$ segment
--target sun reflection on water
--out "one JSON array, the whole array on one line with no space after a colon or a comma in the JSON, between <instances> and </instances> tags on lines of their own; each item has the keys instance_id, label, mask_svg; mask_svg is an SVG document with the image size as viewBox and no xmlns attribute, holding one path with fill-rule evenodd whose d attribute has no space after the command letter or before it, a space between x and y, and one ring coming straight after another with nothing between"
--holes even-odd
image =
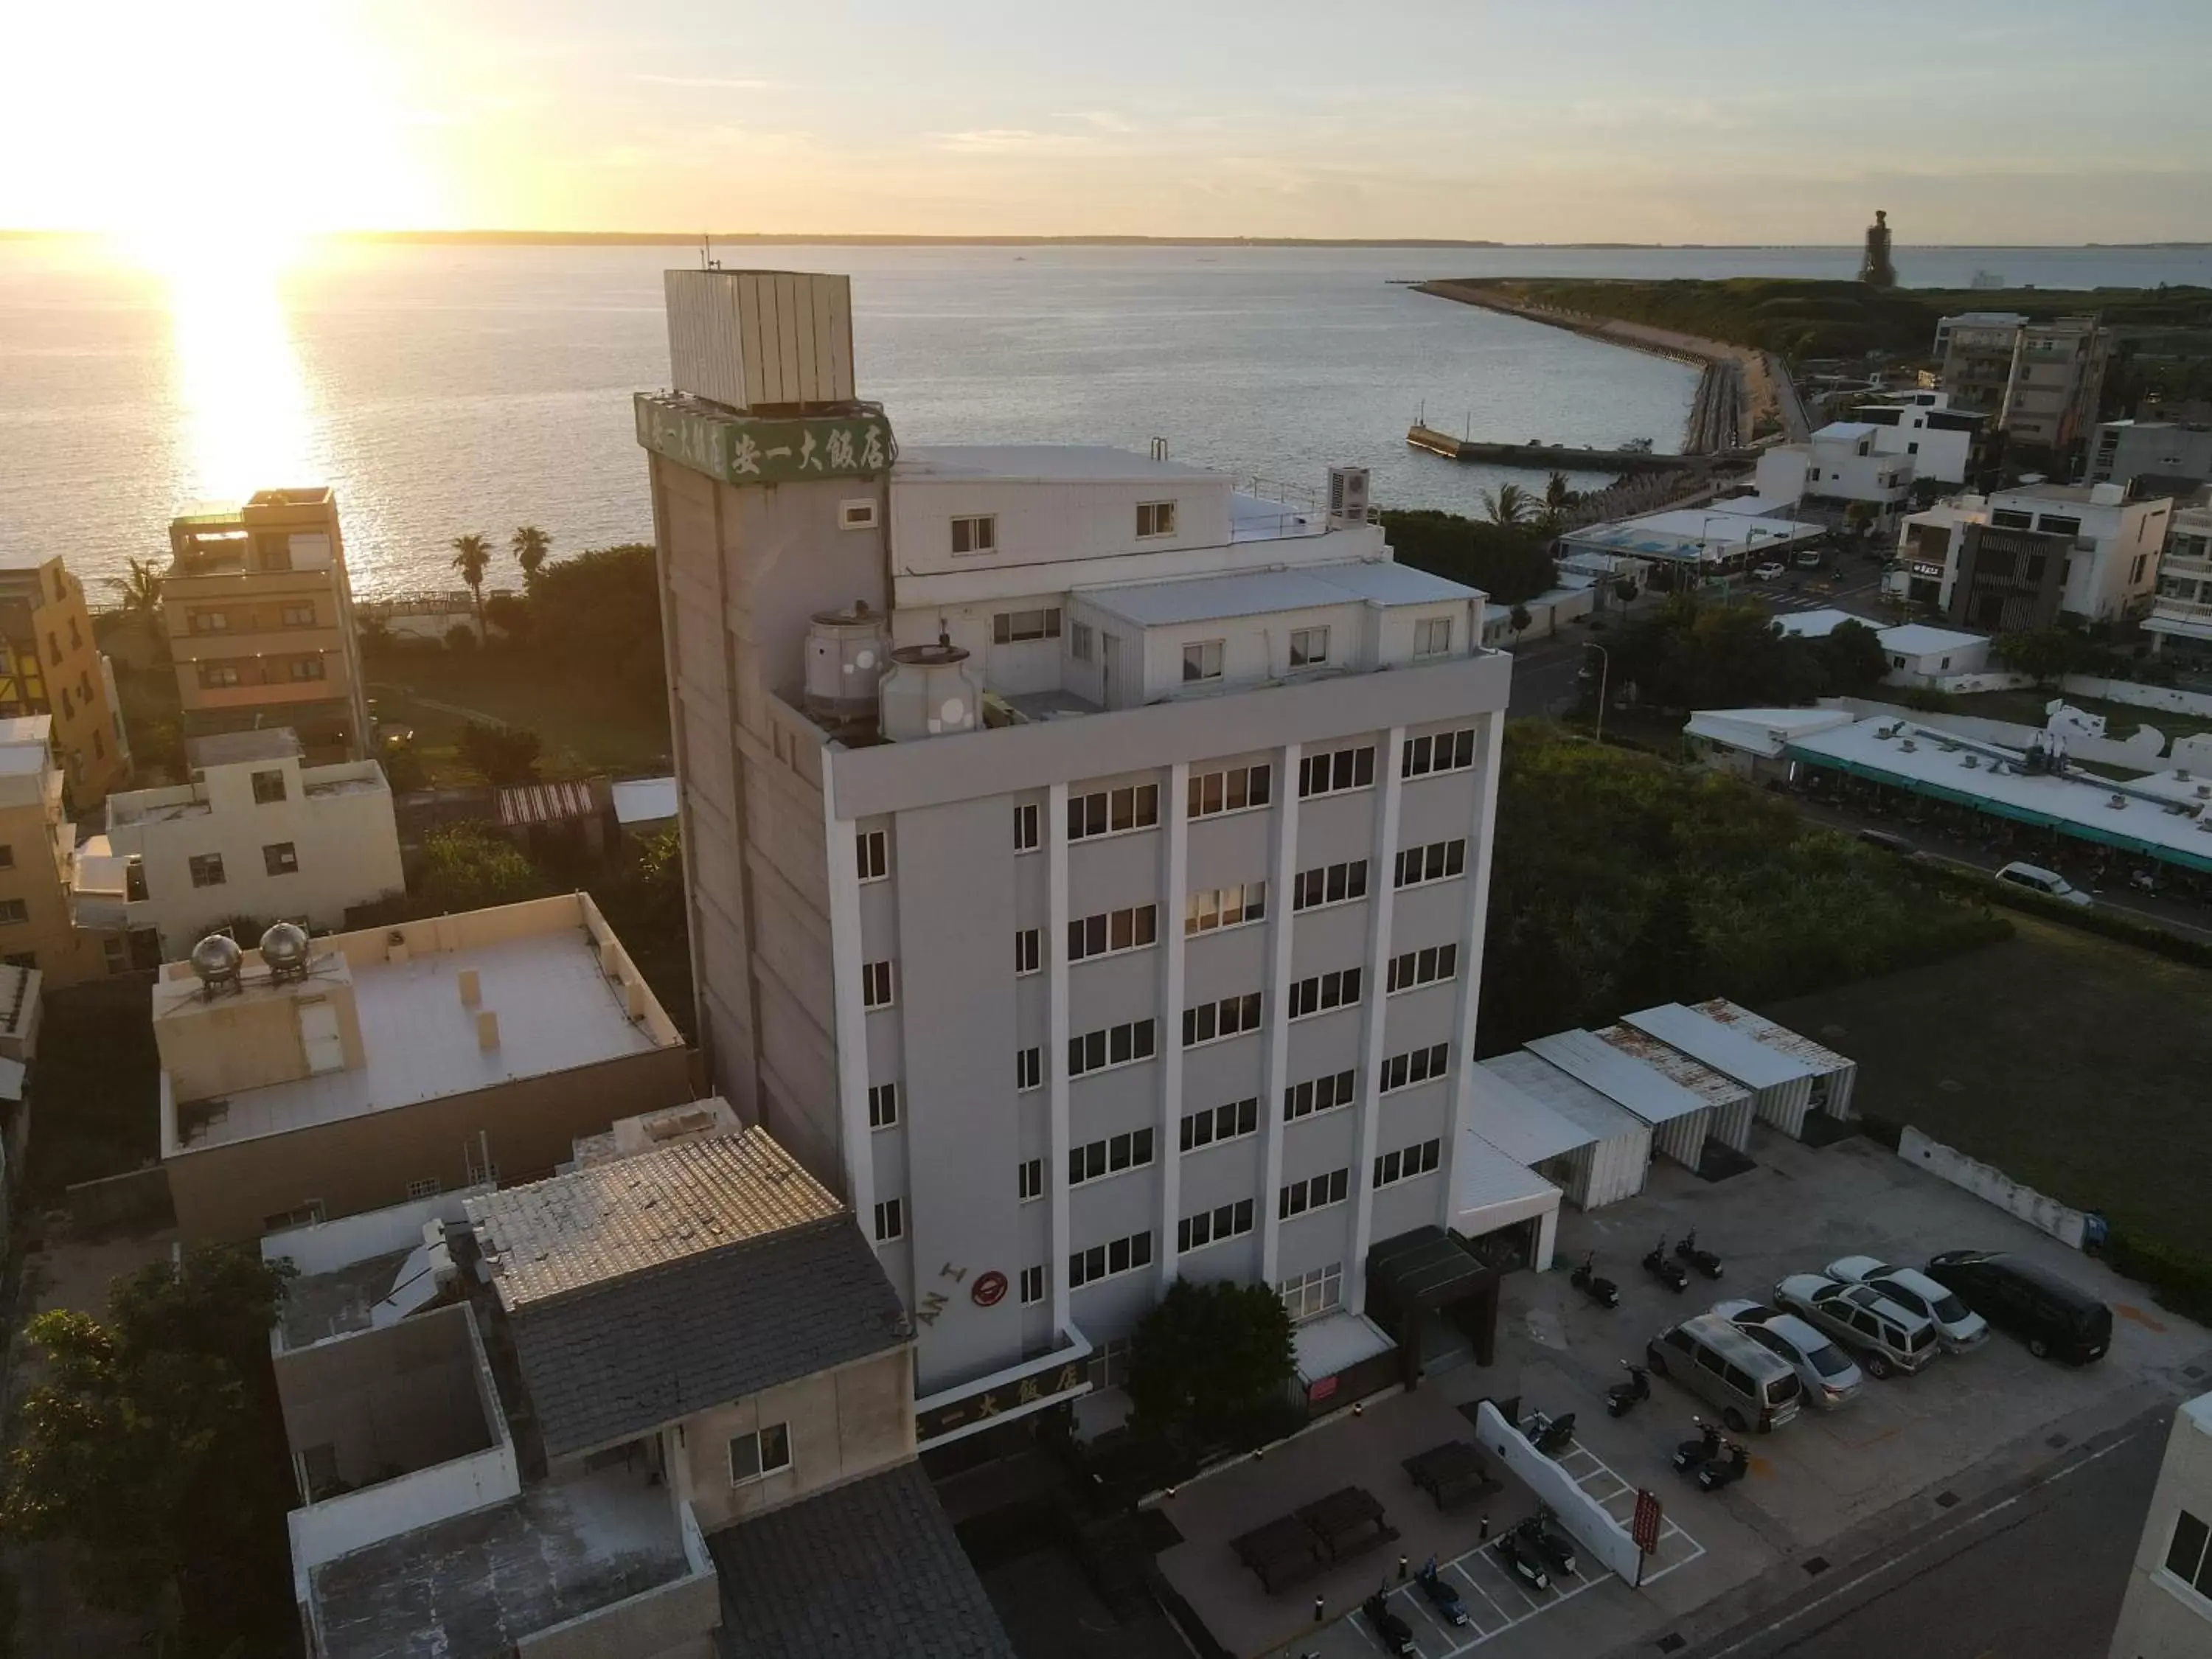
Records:
<instances>
[{"instance_id":1,"label":"sun reflection on water","mask_svg":"<svg viewBox=\"0 0 2212 1659\"><path fill-rule=\"evenodd\" d=\"M176 461L179 482L194 498L242 498L257 489L319 483L317 416L289 326L283 287L294 252L272 243L250 247L228 243L155 259L165 287L171 325L171 379L181 422Z\"/></svg>"}]
</instances>

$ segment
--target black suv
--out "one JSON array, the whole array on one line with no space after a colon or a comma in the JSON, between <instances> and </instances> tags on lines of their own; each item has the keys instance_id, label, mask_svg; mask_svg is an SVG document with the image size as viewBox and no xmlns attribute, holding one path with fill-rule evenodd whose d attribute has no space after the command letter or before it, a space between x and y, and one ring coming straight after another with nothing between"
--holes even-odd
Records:
<instances>
[{"instance_id":1,"label":"black suv","mask_svg":"<svg viewBox=\"0 0 2212 1659\"><path fill-rule=\"evenodd\" d=\"M1954 1251L1934 1255L1927 1263L1927 1274L1951 1290L1990 1323L2023 1338L2032 1353L2039 1357L2055 1356L2076 1364L2101 1358L2111 1345L2112 1317L2109 1309L2093 1296L2032 1261L2001 1252Z\"/></svg>"}]
</instances>

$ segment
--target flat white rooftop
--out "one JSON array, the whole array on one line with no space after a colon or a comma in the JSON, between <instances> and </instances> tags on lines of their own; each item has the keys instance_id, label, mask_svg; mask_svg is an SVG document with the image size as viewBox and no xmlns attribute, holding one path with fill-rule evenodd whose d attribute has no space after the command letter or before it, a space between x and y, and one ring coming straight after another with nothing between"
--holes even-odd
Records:
<instances>
[{"instance_id":1,"label":"flat white rooftop","mask_svg":"<svg viewBox=\"0 0 2212 1659\"><path fill-rule=\"evenodd\" d=\"M1692 1011L1747 1036L1759 1044L1807 1064L1816 1075L1830 1075L1855 1068L1856 1062L1801 1034L1726 999L1717 997L1694 1006Z\"/></svg>"},{"instance_id":2,"label":"flat white rooftop","mask_svg":"<svg viewBox=\"0 0 2212 1659\"><path fill-rule=\"evenodd\" d=\"M1462 1139L1455 1167L1455 1215L1462 1216L1501 1206L1531 1200L1547 1201L1555 1206L1562 1194L1557 1187L1476 1133L1470 1133Z\"/></svg>"},{"instance_id":3,"label":"flat white rooftop","mask_svg":"<svg viewBox=\"0 0 2212 1659\"><path fill-rule=\"evenodd\" d=\"M1540 1056L1525 1049L1478 1063L1477 1071L1500 1079L1584 1131L1573 1146L1589 1145L1642 1133L1649 1126L1601 1093Z\"/></svg>"},{"instance_id":4,"label":"flat white rooftop","mask_svg":"<svg viewBox=\"0 0 2212 1659\"><path fill-rule=\"evenodd\" d=\"M180 1105L181 1153L325 1124L652 1051L659 1046L644 1024L632 1023L617 987L605 976L587 933L580 927L354 969L352 976L366 1065L233 1093L209 1110ZM474 1009L461 1004L457 975L465 967L478 971L481 1007L497 1013L500 1042L489 1050L479 1047Z\"/></svg>"},{"instance_id":5,"label":"flat white rooftop","mask_svg":"<svg viewBox=\"0 0 2212 1659\"><path fill-rule=\"evenodd\" d=\"M1382 608L1476 600L1480 592L1412 568L1386 562L1337 563L1074 590L1086 603L1137 626L1150 627L1364 603Z\"/></svg>"},{"instance_id":6,"label":"flat white rooftop","mask_svg":"<svg viewBox=\"0 0 2212 1659\"><path fill-rule=\"evenodd\" d=\"M1340 1309L1296 1325L1292 1330L1294 1360L1299 1376L1309 1382L1336 1375L1356 1364L1391 1349L1396 1346L1382 1330L1363 1314L1352 1313Z\"/></svg>"},{"instance_id":7,"label":"flat white rooftop","mask_svg":"<svg viewBox=\"0 0 2212 1659\"><path fill-rule=\"evenodd\" d=\"M1700 508L1685 508L1662 512L1631 520L1590 526L1571 532L1562 538L1568 546L1626 554L1644 558L1681 559L1693 556L1717 559L1751 551L1768 553L1818 539L1828 533L1826 526L1795 520L1750 516Z\"/></svg>"},{"instance_id":8,"label":"flat white rooftop","mask_svg":"<svg viewBox=\"0 0 2212 1659\"><path fill-rule=\"evenodd\" d=\"M1098 445L1018 445L1015 444L902 447L892 474L894 484L904 480L951 479L1000 482L1149 483L1166 479L1209 479L1228 486L1230 476L1212 470Z\"/></svg>"},{"instance_id":9,"label":"flat white rooftop","mask_svg":"<svg viewBox=\"0 0 2212 1659\"><path fill-rule=\"evenodd\" d=\"M1578 1030L1557 1033L1528 1042L1527 1048L1595 1089L1646 1123L1656 1126L1711 1108L1708 1100L1590 1032Z\"/></svg>"},{"instance_id":10,"label":"flat white rooftop","mask_svg":"<svg viewBox=\"0 0 2212 1659\"><path fill-rule=\"evenodd\" d=\"M674 776L614 781L611 788L617 822L623 824L653 822L676 817L679 809L678 786Z\"/></svg>"},{"instance_id":11,"label":"flat white rooftop","mask_svg":"<svg viewBox=\"0 0 2212 1659\"><path fill-rule=\"evenodd\" d=\"M1685 732L1770 758L1780 757L1790 742L1803 735L1850 724L1854 717L1846 710L1815 708L1753 708L1697 711L1685 725Z\"/></svg>"},{"instance_id":12,"label":"flat white rooftop","mask_svg":"<svg viewBox=\"0 0 2212 1659\"><path fill-rule=\"evenodd\" d=\"M1825 638L1846 622L1858 622L1871 627L1876 625L1850 612L1837 608L1825 607L1796 612L1778 614L1772 618L1773 624L1786 636L1814 639Z\"/></svg>"},{"instance_id":13,"label":"flat white rooftop","mask_svg":"<svg viewBox=\"0 0 2212 1659\"><path fill-rule=\"evenodd\" d=\"M1753 1036L1683 1005L1673 1002L1625 1015L1623 1023L1650 1036L1723 1074L1758 1091L1818 1074L1818 1067L1757 1042Z\"/></svg>"},{"instance_id":14,"label":"flat white rooftop","mask_svg":"<svg viewBox=\"0 0 2212 1659\"><path fill-rule=\"evenodd\" d=\"M1986 636L1920 623L1907 623L1881 630L1879 636L1883 649L1890 653L1917 657L1963 649L1989 643Z\"/></svg>"},{"instance_id":15,"label":"flat white rooftop","mask_svg":"<svg viewBox=\"0 0 2212 1659\"><path fill-rule=\"evenodd\" d=\"M1470 1131L1493 1147L1529 1168L1586 1146L1602 1137L1559 1113L1493 1068L1494 1062L1476 1065L1472 1074Z\"/></svg>"}]
</instances>

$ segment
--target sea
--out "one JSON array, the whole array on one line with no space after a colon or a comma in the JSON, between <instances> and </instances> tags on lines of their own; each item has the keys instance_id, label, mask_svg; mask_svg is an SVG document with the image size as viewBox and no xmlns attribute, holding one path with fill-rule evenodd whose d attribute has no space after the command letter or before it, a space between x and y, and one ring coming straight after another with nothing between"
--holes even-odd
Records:
<instances>
[{"instance_id":1,"label":"sea","mask_svg":"<svg viewBox=\"0 0 2212 1659\"><path fill-rule=\"evenodd\" d=\"M449 543L474 531L502 550L515 526L542 526L561 554L651 536L645 470L632 430L631 393L668 382L659 272L700 257L684 246L330 245L259 264L222 243L124 257L91 240L0 240L0 560L65 556L97 595L136 558L166 556L166 525L182 502L325 481L338 492L354 585L365 596L453 588ZM1332 463L1368 465L1383 504L1469 511L1508 477L1540 488L1541 477L1453 463L1406 447L1413 422L1477 438L1613 447L1644 438L1663 451L1679 444L1695 377L1681 365L1415 293L1406 284L1430 277L1530 275L1638 278L1854 275L1852 247L1746 248L789 246L727 250L726 261L852 274L858 390L884 404L900 443L1102 442L1140 449L1160 438L1173 458L1313 491ZM2208 248L1905 248L1895 256L1905 284L1966 288L1978 276L2052 289L2212 283ZM503 552L489 583L516 580Z\"/></svg>"}]
</instances>

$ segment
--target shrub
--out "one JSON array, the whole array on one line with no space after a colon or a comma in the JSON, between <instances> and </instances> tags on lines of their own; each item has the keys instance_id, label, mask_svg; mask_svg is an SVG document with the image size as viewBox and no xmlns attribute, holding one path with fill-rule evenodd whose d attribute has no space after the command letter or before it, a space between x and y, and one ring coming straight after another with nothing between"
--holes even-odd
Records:
<instances>
[{"instance_id":1,"label":"shrub","mask_svg":"<svg viewBox=\"0 0 2212 1659\"><path fill-rule=\"evenodd\" d=\"M1279 1295L1269 1285L1220 1282L1200 1286L1179 1279L1139 1326L1133 1340L1129 1390L1137 1420L1154 1433L1188 1431L1208 1441L1230 1437L1267 1419L1269 1405L1279 1401L1295 1371L1289 1316Z\"/></svg>"},{"instance_id":2,"label":"shrub","mask_svg":"<svg viewBox=\"0 0 2212 1659\"><path fill-rule=\"evenodd\" d=\"M2163 1307L2201 1323L2212 1322L2212 1261L2151 1237L2140 1237L2115 1230L2107 1234L2102 1254L2116 1271L2151 1288Z\"/></svg>"},{"instance_id":3,"label":"shrub","mask_svg":"<svg viewBox=\"0 0 2212 1659\"><path fill-rule=\"evenodd\" d=\"M470 720L464 725L457 746L460 760L495 785L512 785L533 781L542 744L538 733L527 728Z\"/></svg>"}]
</instances>

